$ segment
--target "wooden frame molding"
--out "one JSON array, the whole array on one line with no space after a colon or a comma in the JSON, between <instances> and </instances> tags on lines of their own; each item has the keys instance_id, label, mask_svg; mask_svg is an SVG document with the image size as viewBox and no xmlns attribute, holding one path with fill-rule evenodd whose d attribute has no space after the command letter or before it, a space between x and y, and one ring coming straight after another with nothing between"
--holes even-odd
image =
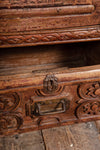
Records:
<instances>
[{"instance_id":1,"label":"wooden frame molding","mask_svg":"<svg viewBox=\"0 0 100 150\"><path fill-rule=\"evenodd\" d=\"M26 45L24 46L35 45L40 45L44 44L45 41L45 44L49 44L53 43L51 44L61 43L74 42L85 41L87 38L87 41L92 40L100 40L100 26L95 26L93 27L84 28L80 29L81 28L77 29L67 30L67 31L65 30L61 32L56 32L56 33L51 32L38 34L31 33L27 34L29 33L23 35L19 34L21 35L16 34L18 35L4 35L0 36L0 47L8 47L21 46Z\"/></svg>"},{"instance_id":2,"label":"wooden frame molding","mask_svg":"<svg viewBox=\"0 0 100 150\"><path fill-rule=\"evenodd\" d=\"M33 17L53 16L66 15L72 15L85 14L92 13L95 9L94 5L81 5L77 6L69 6L55 7L43 8L41 12L41 8L24 9L24 13L23 15L23 10L21 9L16 9L18 10L13 9L9 10L11 9L6 10L8 9L1 9L0 12L0 18L13 18L18 16L22 18ZM11 14L15 13L14 14L14 15Z\"/></svg>"}]
</instances>

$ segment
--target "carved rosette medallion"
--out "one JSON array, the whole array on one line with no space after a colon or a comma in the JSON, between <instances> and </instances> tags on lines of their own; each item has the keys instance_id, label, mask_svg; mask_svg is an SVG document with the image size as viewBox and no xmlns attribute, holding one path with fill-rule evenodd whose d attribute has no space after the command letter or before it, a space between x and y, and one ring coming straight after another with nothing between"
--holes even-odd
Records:
<instances>
[{"instance_id":1,"label":"carved rosette medallion","mask_svg":"<svg viewBox=\"0 0 100 150\"><path fill-rule=\"evenodd\" d=\"M65 87L60 86L58 83L58 78L52 74L53 75L47 75L44 80L43 83L43 89L40 89L36 90L36 94L40 96L40 95L43 96L47 96L56 95L62 92L64 88Z\"/></svg>"},{"instance_id":2,"label":"carved rosette medallion","mask_svg":"<svg viewBox=\"0 0 100 150\"><path fill-rule=\"evenodd\" d=\"M92 83L89 83L83 84L78 87L78 94L80 98L77 103L79 104L76 110L76 114L78 118L80 118L88 116L96 116L100 117L100 82L96 82Z\"/></svg>"},{"instance_id":3,"label":"carved rosette medallion","mask_svg":"<svg viewBox=\"0 0 100 150\"><path fill-rule=\"evenodd\" d=\"M94 116L98 116L98 114L100 118L100 101L98 100L96 101L90 101L92 102L89 101L85 102L80 105L80 107L78 107L77 112L77 116L78 118L92 116L93 117Z\"/></svg>"}]
</instances>

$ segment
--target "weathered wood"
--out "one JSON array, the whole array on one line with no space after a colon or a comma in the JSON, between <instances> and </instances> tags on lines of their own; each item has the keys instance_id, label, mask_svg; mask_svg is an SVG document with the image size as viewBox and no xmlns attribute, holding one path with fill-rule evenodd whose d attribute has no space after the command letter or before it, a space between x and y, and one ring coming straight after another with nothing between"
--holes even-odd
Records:
<instances>
[{"instance_id":1,"label":"weathered wood","mask_svg":"<svg viewBox=\"0 0 100 150\"><path fill-rule=\"evenodd\" d=\"M92 123L88 122L90 123L85 123L74 125L64 126L66 127L55 128L42 130L45 143L46 149L47 150L81 150L79 149L84 150L96 150L94 149L99 150L100 148L100 142L98 137L98 133L94 123L90 122Z\"/></svg>"},{"instance_id":2,"label":"weathered wood","mask_svg":"<svg viewBox=\"0 0 100 150\"><path fill-rule=\"evenodd\" d=\"M95 122L96 124L96 126L98 130L98 131L100 135L100 120L99 120Z\"/></svg>"},{"instance_id":3,"label":"weathered wood","mask_svg":"<svg viewBox=\"0 0 100 150\"><path fill-rule=\"evenodd\" d=\"M50 129L46 129L41 131L37 131L29 133L26 133L19 135L12 136L0 138L0 150L31 150L29 149L36 150L81 150L87 149L85 150L99 150L100 148L100 141L98 136L99 134L94 122L89 122L87 123L77 124L61 127L54 128Z\"/></svg>"},{"instance_id":4,"label":"weathered wood","mask_svg":"<svg viewBox=\"0 0 100 150\"><path fill-rule=\"evenodd\" d=\"M99 133L99 141L100 139L100 120L99 120L95 122L96 124L97 129Z\"/></svg>"},{"instance_id":5,"label":"weathered wood","mask_svg":"<svg viewBox=\"0 0 100 150\"><path fill-rule=\"evenodd\" d=\"M32 150L30 149L35 150L45 150L44 143L44 142L42 138L41 131L34 131L36 132L22 134L20 135L10 136L12 137L6 137L0 138L0 150Z\"/></svg>"}]
</instances>

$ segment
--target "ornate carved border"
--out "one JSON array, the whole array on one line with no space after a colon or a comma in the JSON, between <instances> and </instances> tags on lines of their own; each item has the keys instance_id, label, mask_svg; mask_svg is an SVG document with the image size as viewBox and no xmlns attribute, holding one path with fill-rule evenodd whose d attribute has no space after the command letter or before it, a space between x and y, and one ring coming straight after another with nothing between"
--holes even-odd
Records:
<instances>
[{"instance_id":1,"label":"ornate carved border","mask_svg":"<svg viewBox=\"0 0 100 150\"><path fill-rule=\"evenodd\" d=\"M96 26L89 28L91 27L87 28L79 29L70 30L66 30L61 32L47 33L34 34L30 33L32 34L24 33L23 35L19 34L21 35L1 35L0 38L0 47L10 47L21 46L38 45L54 43L63 43L79 41L79 40L81 41L85 41L86 39L89 40L98 40L96 39L100 40L100 29L99 24L98 26L94 27Z\"/></svg>"}]
</instances>

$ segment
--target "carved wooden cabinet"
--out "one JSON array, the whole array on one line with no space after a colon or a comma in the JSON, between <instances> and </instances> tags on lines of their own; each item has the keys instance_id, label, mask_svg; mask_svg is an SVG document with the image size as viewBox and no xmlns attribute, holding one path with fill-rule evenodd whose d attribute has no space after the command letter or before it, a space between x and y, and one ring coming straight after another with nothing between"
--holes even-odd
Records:
<instances>
[{"instance_id":1,"label":"carved wooden cabinet","mask_svg":"<svg viewBox=\"0 0 100 150\"><path fill-rule=\"evenodd\" d=\"M86 41L91 41L100 40L100 0L48 0L4 0L0 2L0 73L0 134L1 136L21 133L51 127L75 123L83 122L100 119L100 49L100 43L99 41L91 43L78 43L47 46L46 44L68 43ZM33 46L35 47L21 47L24 46ZM41 46L35 46L36 45L43 45Z\"/></svg>"}]
</instances>

